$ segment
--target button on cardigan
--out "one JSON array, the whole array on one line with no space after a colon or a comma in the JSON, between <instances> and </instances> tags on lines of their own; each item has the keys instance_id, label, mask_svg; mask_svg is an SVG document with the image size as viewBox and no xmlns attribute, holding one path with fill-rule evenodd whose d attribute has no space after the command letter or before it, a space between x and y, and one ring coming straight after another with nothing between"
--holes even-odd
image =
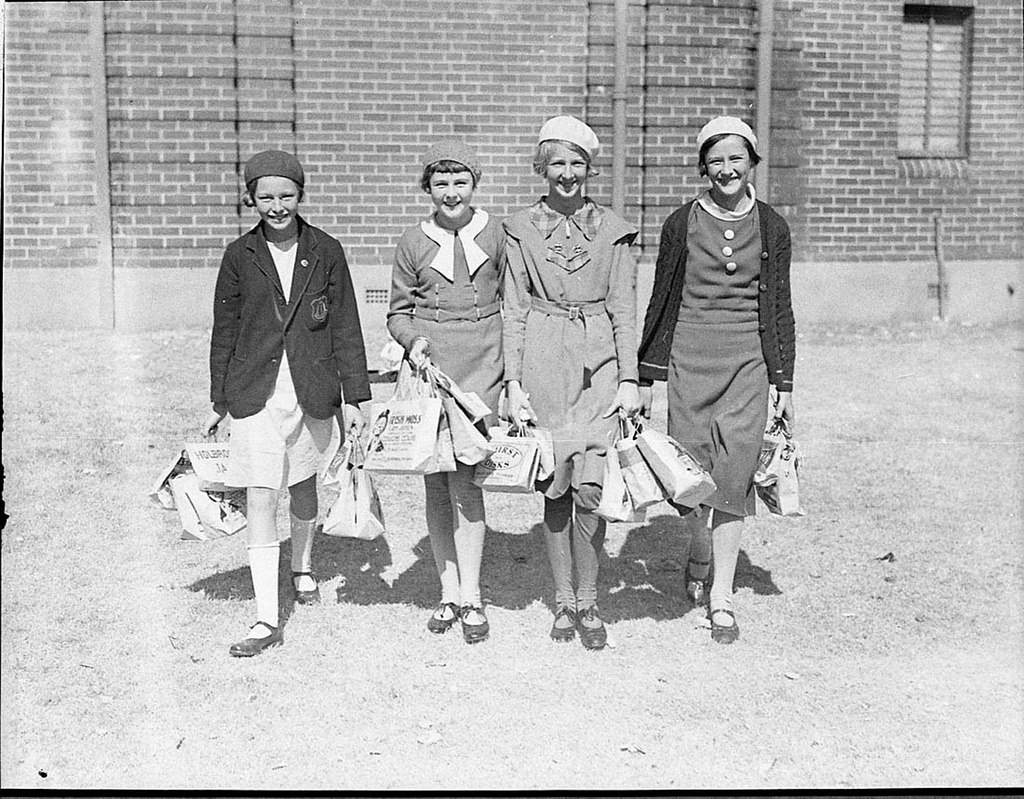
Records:
<instances>
[{"instance_id":1,"label":"button on cardigan","mask_svg":"<svg viewBox=\"0 0 1024 799\"><path fill-rule=\"evenodd\" d=\"M783 218L766 203L757 200L762 248L760 255L761 271L758 287L758 316L762 353L767 367L769 382L781 391L792 391L795 356L795 326L791 302L790 279L791 243L789 227ZM687 257L687 229L692 200L671 214L663 225L652 292L648 307L638 355L640 380L644 384L667 379L668 363L685 278Z\"/></svg>"}]
</instances>

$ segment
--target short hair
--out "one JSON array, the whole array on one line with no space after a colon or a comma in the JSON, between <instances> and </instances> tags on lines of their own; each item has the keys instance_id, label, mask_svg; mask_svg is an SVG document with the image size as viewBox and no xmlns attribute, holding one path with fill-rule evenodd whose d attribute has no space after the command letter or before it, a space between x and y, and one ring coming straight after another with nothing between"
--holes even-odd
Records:
<instances>
[{"instance_id":1,"label":"short hair","mask_svg":"<svg viewBox=\"0 0 1024 799\"><path fill-rule=\"evenodd\" d=\"M258 178L246 186L240 197L241 204L249 208L254 208L256 204L254 192L259 179ZM297 184L298 192L298 199L301 203L304 197L304 187Z\"/></svg>"},{"instance_id":2,"label":"short hair","mask_svg":"<svg viewBox=\"0 0 1024 799\"><path fill-rule=\"evenodd\" d=\"M740 134L726 133L721 133L710 137L704 142L700 149L698 159L698 170L701 177L706 176L707 171L705 163L705 158L708 150L721 141L729 136ZM761 161L761 157L757 154L751 142L743 136L740 136L745 145L752 164L755 166Z\"/></svg>"},{"instance_id":3,"label":"short hair","mask_svg":"<svg viewBox=\"0 0 1024 799\"><path fill-rule=\"evenodd\" d=\"M592 165L590 155L577 144L562 140L545 140L537 145L533 160L533 171L537 174L543 176L546 170L556 146L561 145L568 148L575 154L583 158L587 165L587 178L601 174Z\"/></svg>"},{"instance_id":4,"label":"short hair","mask_svg":"<svg viewBox=\"0 0 1024 799\"><path fill-rule=\"evenodd\" d=\"M420 187L424 192L429 193L430 189L430 181L433 175L439 173L448 174L462 172L469 172L472 176L474 189L478 186L481 176L480 170L474 169L463 163L453 160L445 159L433 163L426 166L423 171L420 182Z\"/></svg>"}]
</instances>

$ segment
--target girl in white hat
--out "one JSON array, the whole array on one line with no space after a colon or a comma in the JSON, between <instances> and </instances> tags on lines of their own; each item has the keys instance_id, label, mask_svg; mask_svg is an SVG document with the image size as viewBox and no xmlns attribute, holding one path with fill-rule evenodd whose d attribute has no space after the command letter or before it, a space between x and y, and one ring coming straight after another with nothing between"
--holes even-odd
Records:
<instances>
[{"instance_id":1,"label":"girl in white hat","mask_svg":"<svg viewBox=\"0 0 1024 799\"><path fill-rule=\"evenodd\" d=\"M464 390L476 392L489 407L496 410L503 377L502 330L500 311L501 274L504 267L504 236L500 223L470 202L482 174L475 154L462 141L450 140L433 145L423 157L420 188L430 196L434 209L428 218L404 232L395 251L388 329L414 366L421 367L432 361ZM426 624L432 633L444 633L458 621L467 644L486 640L490 630L480 596L480 572L486 526L482 490L472 483L474 467L457 462L455 472L425 475L427 528L441 585L441 600Z\"/></svg>"},{"instance_id":2,"label":"girl in white hat","mask_svg":"<svg viewBox=\"0 0 1024 799\"><path fill-rule=\"evenodd\" d=\"M275 526L279 493L287 488L290 499L291 564L294 599L299 605L320 602L320 593L310 565L317 513L316 473L331 439L335 417L342 431L359 435L364 423L358 405L370 397L363 338L351 277L342 245L324 231L307 223L297 212L304 193L304 172L296 156L277 149L256 153L244 166L245 204L256 209L259 224L227 246L217 278L210 355L212 409L203 424L203 436L212 436L226 415L231 415L227 484L247 488L247 544L257 617L245 639L230 646L232 657L251 657L284 642L278 606L279 537Z\"/></svg>"},{"instance_id":3,"label":"girl in white hat","mask_svg":"<svg viewBox=\"0 0 1024 799\"><path fill-rule=\"evenodd\" d=\"M784 219L756 196L751 180L758 160L757 139L750 127L736 117L718 117L708 122L697 135L698 166L709 187L669 216L662 229L654 283L639 351L641 385L646 414L650 410L652 380L668 380L668 433L699 459L717 483L717 491L697 509L678 507L692 538L687 573L687 593L695 604L709 603L712 640L732 644L740 634L733 609L733 582L745 517L755 514L753 477L766 423L769 387L775 400L773 414L793 426L792 386L795 355L794 320L790 297L790 231ZM707 586L712 556L715 572L708 597Z\"/></svg>"},{"instance_id":4,"label":"girl in white hat","mask_svg":"<svg viewBox=\"0 0 1024 799\"><path fill-rule=\"evenodd\" d=\"M537 488L543 492L545 537L555 585L555 618L549 635L556 641L570 641L577 636L589 650L603 648L608 637L597 607L598 564L605 533L605 522L594 512L600 501L605 452L617 426L616 414L633 415L640 409L636 355L635 304L636 265L629 251L638 229L587 197L584 189L600 144L592 128L572 116L561 116L548 120L540 130L533 169L547 181L547 195L505 221L508 267L505 278L505 371L509 413L513 419L532 420L552 433L556 463L554 474Z\"/></svg>"}]
</instances>

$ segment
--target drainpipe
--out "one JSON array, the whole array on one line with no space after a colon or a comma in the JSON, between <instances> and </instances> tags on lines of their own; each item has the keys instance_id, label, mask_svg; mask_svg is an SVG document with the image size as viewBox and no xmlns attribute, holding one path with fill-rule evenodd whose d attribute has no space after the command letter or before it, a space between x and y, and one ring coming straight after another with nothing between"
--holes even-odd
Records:
<instances>
[{"instance_id":1,"label":"drainpipe","mask_svg":"<svg viewBox=\"0 0 1024 799\"><path fill-rule=\"evenodd\" d=\"M628 0L615 0L614 10L615 18L614 51L614 84L612 96L613 130L612 175L612 210L620 216L624 216L626 149L626 104L628 97Z\"/></svg>"},{"instance_id":2,"label":"drainpipe","mask_svg":"<svg viewBox=\"0 0 1024 799\"><path fill-rule=\"evenodd\" d=\"M96 189L96 201L93 209L97 247L96 268L96 281L102 317L109 328L116 329L116 312L113 258L111 190L109 150L107 83L105 56L105 2L88 3L88 35L90 58L89 67L91 88L92 126L94 149L94 181Z\"/></svg>"},{"instance_id":3,"label":"drainpipe","mask_svg":"<svg viewBox=\"0 0 1024 799\"><path fill-rule=\"evenodd\" d=\"M756 188L759 199L767 202L770 198L769 167L771 116L772 59L773 51L774 19L774 0L759 0L759 23L757 39L756 130L760 154L763 158L757 168Z\"/></svg>"}]
</instances>

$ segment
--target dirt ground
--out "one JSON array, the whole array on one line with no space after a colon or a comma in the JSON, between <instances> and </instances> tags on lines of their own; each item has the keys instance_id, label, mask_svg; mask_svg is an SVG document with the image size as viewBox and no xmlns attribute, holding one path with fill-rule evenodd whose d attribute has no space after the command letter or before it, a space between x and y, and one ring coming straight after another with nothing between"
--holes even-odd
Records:
<instances>
[{"instance_id":1,"label":"dirt ground","mask_svg":"<svg viewBox=\"0 0 1024 799\"><path fill-rule=\"evenodd\" d=\"M227 647L253 619L252 597L242 540L180 541L175 514L150 505L146 491L165 461L196 430L206 408L205 333L4 332L4 458L7 523L2 536L2 696L0 782L4 788L480 790L998 787L1024 785L1024 567L1022 536L1021 328L935 325L800 330L795 394L805 517L785 520L762 513L747 526L736 583L740 640L730 648L712 644L701 612L688 604L681 583L687 544L667 506L656 506L645 524L610 526L599 598L612 646L598 654L550 642L551 583L538 529L541 502L535 497L488 495L489 528L483 577L492 637L470 648L457 633L432 637L424 625L438 592L423 521L422 483L417 477L380 477L388 533L374 542L320 537L313 556L326 602L313 608L284 606L287 644L249 662L228 658ZM657 395L655 425L664 418L664 391Z\"/></svg>"}]
</instances>

